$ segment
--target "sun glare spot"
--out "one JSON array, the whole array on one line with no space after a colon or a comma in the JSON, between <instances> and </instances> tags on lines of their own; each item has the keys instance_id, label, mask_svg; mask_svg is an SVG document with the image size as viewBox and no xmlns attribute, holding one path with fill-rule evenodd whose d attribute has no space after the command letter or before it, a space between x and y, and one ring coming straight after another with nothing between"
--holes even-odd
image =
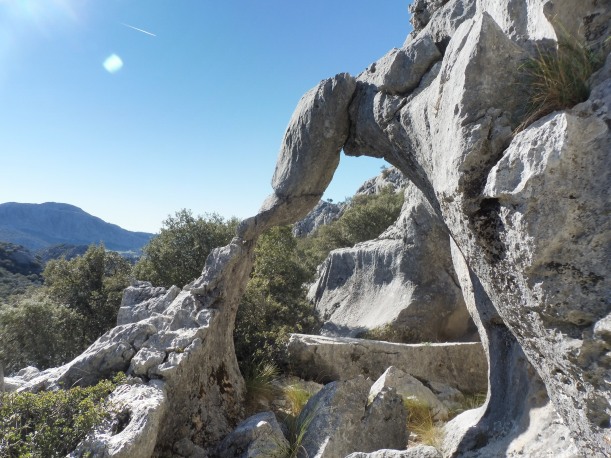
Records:
<instances>
[{"instance_id":1,"label":"sun glare spot","mask_svg":"<svg viewBox=\"0 0 611 458\"><path fill-rule=\"evenodd\" d=\"M103 66L109 73L113 74L119 71L123 66L123 61L117 54L112 54L103 61Z\"/></svg>"}]
</instances>

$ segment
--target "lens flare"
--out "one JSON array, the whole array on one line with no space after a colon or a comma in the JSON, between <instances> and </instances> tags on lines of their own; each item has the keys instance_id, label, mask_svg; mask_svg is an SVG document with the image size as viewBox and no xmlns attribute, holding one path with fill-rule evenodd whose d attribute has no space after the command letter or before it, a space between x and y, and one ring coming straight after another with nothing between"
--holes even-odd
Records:
<instances>
[{"instance_id":1,"label":"lens flare","mask_svg":"<svg viewBox=\"0 0 611 458\"><path fill-rule=\"evenodd\" d=\"M123 65L123 61L117 54L112 54L103 61L103 66L109 73L113 74L117 72L122 69Z\"/></svg>"}]
</instances>

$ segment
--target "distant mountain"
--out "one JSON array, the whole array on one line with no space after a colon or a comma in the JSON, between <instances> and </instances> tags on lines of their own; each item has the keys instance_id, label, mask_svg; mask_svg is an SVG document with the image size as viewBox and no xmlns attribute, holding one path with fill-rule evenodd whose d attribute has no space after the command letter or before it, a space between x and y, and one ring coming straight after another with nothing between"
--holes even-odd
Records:
<instances>
[{"instance_id":1,"label":"distant mountain","mask_svg":"<svg viewBox=\"0 0 611 458\"><path fill-rule=\"evenodd\" d=\"M33 251L42 249L59 244L84 245L103 243L107 249L117 251L138 251L149 241L153 234L141 232L131 232L87 213L78 207L68 204L51 202L39 204L33 204L9 202L0 204L0 241L21 245Z\"/></svg>"}]
</instances>

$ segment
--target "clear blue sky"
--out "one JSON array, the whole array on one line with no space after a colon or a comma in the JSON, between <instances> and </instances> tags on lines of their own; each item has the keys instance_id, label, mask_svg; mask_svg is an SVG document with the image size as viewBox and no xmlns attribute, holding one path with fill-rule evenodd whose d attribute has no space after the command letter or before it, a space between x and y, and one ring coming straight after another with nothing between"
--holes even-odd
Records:
<instances>
[{"instance_id":1,"label":"clear blue sky","mask_svg":"<svg viewBox=\"0 0 611 458\"><path fill-rule=\"evenodd\" d=\"M0 202L66 202L127 229L157 232L166 216L184 207L198 214L209 212L246 217L255 214L264 198L272 191L270 183L281 140L293 110L302 94L325 78L344 71L357 74L392 48L401 46L410 29L407 0L270 0L246 1L168 0L0 0ZM326 197L340 200L352 194L361 182L379 172L382 162L365 158L343 158ZM112 55L119 56L108 61L109 72L102 64Z\"/></svg>"}]
</instances>

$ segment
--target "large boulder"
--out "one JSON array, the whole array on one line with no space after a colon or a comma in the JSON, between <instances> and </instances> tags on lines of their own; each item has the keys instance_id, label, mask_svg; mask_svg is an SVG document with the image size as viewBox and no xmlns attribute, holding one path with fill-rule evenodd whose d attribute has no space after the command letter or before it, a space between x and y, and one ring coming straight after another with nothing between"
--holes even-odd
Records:
<instances>
[{"instance_id":1,"label":"large boulder","mask_svg":"<svg viewBox=\"0 0 611 458\"><path fill-rule=\"evenodd\" d=\"M371 402L367 401L372 382L362 376L346 381L331 382L309 400L298 418L298 422L306 427L301 444L305 456L312 458L328 458L343 457L352 452L361 451L369 452L385 448L403 448L407 442L406 412L401 399L392 389L386 388L378 392Z\"/></svg>"},{"instance_id":2,"label":"large boulder","mask_svg":"<svg viewBox=\"0 0 611 458\"><path fill-rule=\"evenodd\" d=\"M421 192L413 185L408 185L405 191L405 201L398 221L375 240L358 244L352 248L344 248L332 251L319 270L318 278L310 288L308 296L314 304L323 322L322 335L356 337L366 331L387 326L408 342L433 342L477 340L477 332L466 308L453 270L448 232L443 223Z\"/></svg>"},{"instance_id":3,"label":"large boulder","mask_svg":"<svg viewBox=\"0 0 611 458\"><path fill-rule=\"evenodd\" d=\"M487 367L485 353L480 343L458 343L438 344L434 343L416 344L402 344L351 338L343 338L297 334L291 334L287 349L292 371L303 378L321 381L347 380L362 374L377 380L390 366L394 366L409 374L422 380L444 383L465 392L485 392L487 388Z\"/></svg>"},{"instance_id":4,"label":"large boulder","mask_svg":"<svg viewBox=\"0 0 611 458\"><path fill-rule=\"evenodd\" d=\"M386 370L374 384L370 390L369 399L372 400L383 388L392 388L402 397L404 401L408 400L428 407L434 420L439 421L444 421L448 419L449 413L447 408L437 397L433 392L417 379L395 367L391 366Z\"/></svg>"},{"instance_id":5,"label":"large boulder","mask_svg":"<svg viewBox=\"0 0 611 458\"><path fill-rule=\"evenodd\" d=\"M214 455L220 458L228 457L239 458L284 458L289 450L290 446L281 429L273 412L262 412L248 418L238 425L238 427L222 440Z\"/></svg>"}]
</instances>

